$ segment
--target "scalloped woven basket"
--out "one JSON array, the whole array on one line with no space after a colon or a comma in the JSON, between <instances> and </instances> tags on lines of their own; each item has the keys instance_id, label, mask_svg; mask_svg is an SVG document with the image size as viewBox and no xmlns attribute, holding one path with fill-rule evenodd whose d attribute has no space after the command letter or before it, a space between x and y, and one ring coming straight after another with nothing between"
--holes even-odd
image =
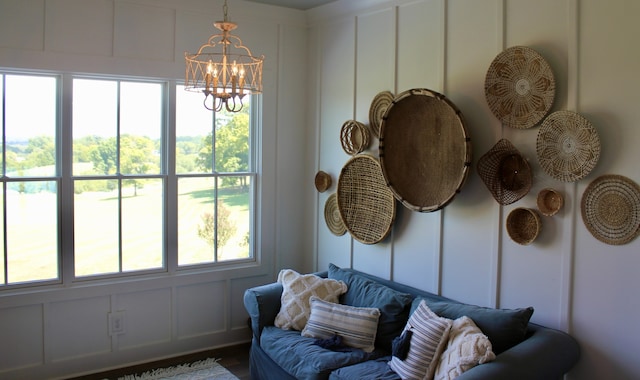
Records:
<instances>
[{"instance_id":1,"label":"scalloped woven basket","mask_svg":"<svg viewBox=\"0 0 640 380\"><path fill-rule=\"evenodd\" d=\"M512 210L507 217L506 225L507 231L512 240L521 245L527 245L533 242L538 236L542 226L541 220L537 212L533 209L520 207Z\"/></svg>"},{"instance_id":2,"label":"scalloped woven basket","mask_svg":"<svg viewBox=\"0 0 640 380\"><path fill-rule=\"evenodd\" d=\"M341 126L340 140L344 151L350 155L355 155L363 151L369 146L370 140L369 132L363 123L353 120L348 120Z\"/></svg>"},{"instance_id":3,"label":"scalloped woven basket","mask_svg":"<svg viewBox=\"0 0 640 380\"><path fill-rule=\"evenodd\" d=\"M522 129L529 128L539 123L549 111L553 103L555 95L555 81L553 73L550 67L543 57L533 49L523 46L515 46L505 50L496 56L490 65L485 78L485 96L490 109L501 122L513 128Z\"/></svg>"},{"instance_id":4,"label":"scalloped woven basket","mask_svg":"<svg viewBox=\"0 0 640 380\"><path fill-rule=\"evenodd\" d=\"M378 160L369 155L363 154L353 157L345 164L339 176L337 190L337 200L339 212L342 220L347 229L354 238L363 244L375 244L384 239L390 232L395 216L396 206L395 199L390 189L386 186Z\"/></svg>"}]
</instances>

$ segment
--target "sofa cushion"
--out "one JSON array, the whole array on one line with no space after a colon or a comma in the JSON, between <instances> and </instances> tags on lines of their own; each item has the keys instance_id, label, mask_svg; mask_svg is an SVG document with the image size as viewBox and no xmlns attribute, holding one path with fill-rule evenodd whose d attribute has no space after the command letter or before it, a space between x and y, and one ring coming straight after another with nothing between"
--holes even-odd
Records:
<instances>
[{"instance_id":1,"label":"sofa cushion","mask_svg":"<svg viewBox=\"0 0 640 380\"><path fill-rule=\"evenodd\" d=\"M351 365L382 356L381 352L366 353L362 350L356 349L345 352L330 351L315 344L315 339L302 337L299 331L281 329L274 326L266 326L260 338L260 346L271 359L292 376L298 379L327 379L330 373L335 369Z\"/></svg>"},{"instance_id":2,"label":"sofa cushion","mask_svg":"<svg viewBox=\"0 0 640 380\"><path fill-rule=\"evenodd\" d=\"M495 359L495 355L492 350L491 342L489 340L468 316L463 316L453 321L449 336L447 345L439 360L434 377L435 380L453 380L468 370L479 364L482 364Z\"/></svg>"},{"instance_id":3,"label":"sofa cushion","mask_svg":"<svg viewBox=\"0 0 640 380\"><path fill-rule=\"evenodd\" d=\"M405 359L403 360L393 356L389 364L392 369L399 374L402 379L432 379L436 369L440 355L447 345L449 332L453 322L449 319L440 317L431 311L424 300L423 300L412 314L407 323L405 329L412 332L409 350Z\"/></svg>"},{"instance_id":4,"label":"sofa cushion","mask_svg":"<svg viewBox=\"0 0 640 380\"><path fill-rule=\"evenodd\" d=\"M453 301L434 301L426 299L427 304L431 310L440 316L451 319L456 319L465 315L472 319L474 322L491 341L493 351L497 355L506 350L523 341L528 327L528 323L534 311L532 307L513 309L497 309L466 304ZM418 297L413 303L412 310L416 308L422 298Z\"/></svg>"},{"instance_id":5,"label":"sofa cushion","mask_svg":"<svg viewBox=\"0 0 640 380\"><path fill-rule=\"evenodd\" d=\"M286 329L302 330L305 326L309 317L310 311L309 300L311 296L315 296L321 299L331 302L338 302L338 297L346 291L347 287L344 282L331 279L325 279L313 274L308 274L302 275L291 269L284 269L279 272L277 281L283 285L283 291L281 297L281 307L275 319L274 325L281 328Z\"/></svg>"},{"instance_id":6,"label":"sofa cushion","mask_svg":"<svg viewBox=\"0 0 640 380\"><path fill-rule=\"evenodd\" d=\"M352 306L361 307L369 307L378 308L381 314L379 320L376 339L376 347L386 350L390 352L393 339L401 333L408 318L410 305L413 298L410 294L404 293L397 291L363 276L349 269L344 269L329 263L328 277L337 280L342 280L347 284L348 290L340 298L340 303Z\"/></svg>"},{"instance_id":7,"label":"sofa cushion","mask_svg":"<svg viewBox=\"0 0 640 380\"><path fill-rule=\"evenodd\" d=\"M309 319L301 334L303 337L307 337L319 339L328 339L336 335L340 336L346 346L362 349L366 352L371 352L375 349L374 345L380 313L377 308L371 308L357 307L328 302L313 296L310 299L311 311Z\"/></svg>"},{"instance_id":8,"label":"sofa cushion","mask_svg":"<svg viewBox=\"0 0 640 380\"><path fill-rule=\"evenodd\" d=\"M385 356L374 360L370 360L360 363L340 368L332 372L329 377L329 380L360 380L364 379L387 380L399 380L401 379L398 374L391 369L388 364L388 361L391 360L391 356Z\"/></svg>"}]
</instances>

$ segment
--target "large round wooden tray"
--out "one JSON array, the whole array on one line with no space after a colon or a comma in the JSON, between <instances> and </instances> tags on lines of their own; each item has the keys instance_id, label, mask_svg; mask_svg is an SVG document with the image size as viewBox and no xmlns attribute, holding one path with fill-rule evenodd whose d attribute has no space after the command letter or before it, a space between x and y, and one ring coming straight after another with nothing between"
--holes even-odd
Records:
<instances>
[{"instance_id":1,"label":"large round wooden tray","mask_svg":"<svg viewBox=\"0 0 640 380\"><path fill-rule=\"evenodd\" d=\"M442 94L426 89L412 89L399 94L388 108L383 118L380 130L379 148L380 162L385 180L396 198L411 210L422 212L430 212L438 210L447 205L461 189L468 175L471 158L471 145L462 115L455 105Z\"/></svg>"}]
</instances>

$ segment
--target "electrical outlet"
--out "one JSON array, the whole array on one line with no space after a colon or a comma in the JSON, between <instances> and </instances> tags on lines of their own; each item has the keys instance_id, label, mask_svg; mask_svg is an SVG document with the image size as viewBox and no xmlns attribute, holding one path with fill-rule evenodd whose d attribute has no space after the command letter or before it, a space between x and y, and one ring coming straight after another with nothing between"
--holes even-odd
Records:
<instances>
[{"instance_id":1,"label":"electrical outlet","mask_svg":"<svg viewBox=\"0 0 640 380\"><path fill-rule=\"evenodd\" d=\"M113 336L114 335L120 335L126 333L125 324L125 311L118 311L116 312L112 312L108 314L109 331L109 335Z\"/></svg>"}]
</instances>

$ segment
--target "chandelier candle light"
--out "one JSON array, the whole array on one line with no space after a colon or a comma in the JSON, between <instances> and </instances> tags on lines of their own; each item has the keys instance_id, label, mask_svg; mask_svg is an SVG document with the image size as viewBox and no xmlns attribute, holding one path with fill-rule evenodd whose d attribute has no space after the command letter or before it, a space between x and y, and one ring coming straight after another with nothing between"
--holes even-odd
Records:
<instances>
[{"instance_id":1,"label":"chandelier candle light","mask_svg":"<svg viewBox=\"0 0 640 380\"><path fill-rule=\"evenodd\" d=\"M264 56L257 57L253 56L248 48L243 45L241 39L229 33L236 28L237 24L228 20L228 10L227 1L225 0L223 8L224 14L224 21L217 21L213 25L223 33L210 36L208 42L200 47L197 53L193 54L185 52L186 71L185 76L185 90L205 93L204 105L207 109L218 112L224 108L230 112L239 112L243 107L243 97L248 94L260 94L262 90L262 67Z\"/></svg>"}]
</instances>

